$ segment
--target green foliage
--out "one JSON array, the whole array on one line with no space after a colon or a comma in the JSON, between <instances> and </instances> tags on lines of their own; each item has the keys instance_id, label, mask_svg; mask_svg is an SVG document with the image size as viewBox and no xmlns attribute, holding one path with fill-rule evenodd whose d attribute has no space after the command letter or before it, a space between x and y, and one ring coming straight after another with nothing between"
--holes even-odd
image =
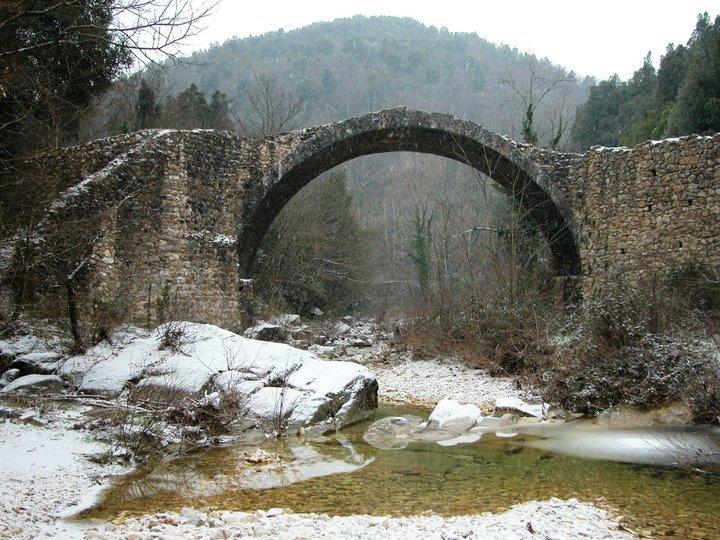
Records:
<instances>
[{"instance_id":1,"label":"green foliage","mask_svg":"<svg viewBox=\"0 0 720 540\"><path fill-rule=\"evenodd\" d=\"M157 102L154 90L143 79L137 95L135 114L135 122L134 129L144 129L157 127L160 114L160 107Z\"/></svg>"},{"instance_id":2,"label":"green foliage","mask_svg":"<svg viewBox=\"0 0 720 540\"><path fill-rule=\"evenodd\" d=\"M2 76L0 88L0 158L8 158L36 149L72 141L77 136L79 115L89 105L92 98L104 92L115 75L131 62L128 52L112 41L112 32L109 28L112 16L112 2L108 0L81 0L61 3L49 9L46 0L20 0L0 3L0 72Z\"/></svg>"},{"instance_id":3,"label":"green foliage","mask_svg":"<svg viewBox=\"0 0 720 540\"><path fill-rule=\"evenodd\" d=\"M532 102L527 105L522 124L522 130L523 142L535 145L537 145L538 139L537 133L533 127L534 117L534 106Z\"/></svg>"},{"instance_id":4,"label":"green foliage","mask_svg":"<svg viewBox=\"0 0 720 540\"><path fill-rule=\"evenodd\" d=\"M684 77L678 91L676 105L669 119L669 133L673 135L688 133L708 133L720 131L720 16L716 17L714 24L710 22L709 16L705 14L699 18L696 28L688 44L687 59Z\"/></svg>"},{"instance_id":5,"label":"green foliage","mask_svg":"<svg viewBox=\"0 0 720 540\"><path fill-rule=\"evenodd\" d=\"M720 131L720 16L712 24L708 14L699 15L697 26L686 46L669 45L657 71L653 67L648 54L642 67L626 83L614 76L592 88L587 102L579 106L571 135L572 143L577 149L585 149L593 145L616 146L621 144L631 146L652 138L693 133L710 133Z\"/></svg>"},{"instance_id":6,"label":"green foliage","mask_svg":"<svg viewBox=\"0 0 720 540\"><path fill-rule=\"evenodd\" d=\"M170 91L176 92L194 83L208 96L217 89L225 92L232 101L239 116L245 120L251 107L246 97L255 83L253 73L260 73L279 78L288 95L304 99L305 106L304 125L310 126L344 119L371 111L400 105L423 110L447 112L475 121L496 132L506 129L507 108L519 118L525 112L512 101L510 91L498 80L508 69L513 76L527 69L527 57L510 47L493 45L474 34L449 32L426 26L410 18L358 16L319 23L288 32L271 32L258 36L231 40L194 54L182 65L170 63L162 70ZM569 93L565 98L571 107L584 100L591 81L576 81L568 83ZM551 78L566 72L545 60L537 60ZM543 108L536 116L536 123L545 116Z\"/></svg>"},{"instance_id":7,"label":"green foliage","mask_svg":"<svg viewBox=\"0 0 720 540\"><path fill-rule=\"evenodd\" d=\"M163 128L186 129L202 128L207 129L229 129L233 126L229 116L229 103L225 94L219 91L214 91L209 104L206 99L204 93L200 91L196 85L192 84L189 88L175 96L169 98L164 102L161 122Z\"/></svg>"}]
</instances>

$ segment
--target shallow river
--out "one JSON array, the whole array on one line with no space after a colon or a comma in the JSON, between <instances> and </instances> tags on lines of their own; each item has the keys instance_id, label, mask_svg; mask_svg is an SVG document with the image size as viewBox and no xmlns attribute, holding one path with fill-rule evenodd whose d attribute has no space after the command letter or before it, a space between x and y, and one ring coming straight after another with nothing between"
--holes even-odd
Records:
<instances>
[{"instance_id":1,"label":"shallow river","mask_svg":"<svg viewBox=\"0 0 720 540\"><path fill-rule=\"evenodd\" d=\"M79 518L112 519L122 514L140 514L180 509L184 506L252 511L260 508L283 507L298 512L313 512L340 515L356 514L409 515L430 511L444 515L473 514L486 511L499 512L519 502L553 497L576 498L610 505L619 511L630 526L669 536L720 538L720 476L718 472L720 433L712 429L684 430L610 430L588 423L570 423L548 429L528 428L511 439L487 434L475 443L444 447L436 443L410 443L403 449L380 450L363 441L362 435L371 420L331 437L306 442L295 438L268 442L262 447L287 457L282 463L248 467L242 458L249 449L236 446L216 448L166 462L119 479L96 507L82 513ZM666 466L679 461L689 463L699 459L712 474L700 474ZM373 419L406 413L426 417L429 411L380 407Z\"/></svg>"}]
</instances>

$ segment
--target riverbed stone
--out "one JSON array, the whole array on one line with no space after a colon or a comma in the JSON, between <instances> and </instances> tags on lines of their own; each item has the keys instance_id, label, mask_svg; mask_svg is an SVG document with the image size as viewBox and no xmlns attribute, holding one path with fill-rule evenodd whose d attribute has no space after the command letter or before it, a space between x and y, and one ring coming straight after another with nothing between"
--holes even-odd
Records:
<instances>
[{"instance_id":1,"label":"riverbed stone","mask_svg":"<svg viewBox=\"0 0 720 540\"><path fill-rule=\"evenodd\" d=\"M60 391L63 387L63 383L60 377L53 375L42 375L32 374L17 378L5 386L0 392L4 394L19 393L54 392Z\"/></svg>"},{"instance_id":2,"label":"riverbed stone","mask_svg":"<svg viewBox=\"0 0 720 540\"><path fill-rule=\"evenodd\" d=\"M411 442L412 438L421 432L420 424L420 420L416 418L396 417L386 417L375 422L364 433L363 438L367 443L376 448L385 450L400 449L404 448Z\"/></svg>"},{"instance_id":3,"label":"riverbed stone","mask_svg":"<svg viewBox=\"0 0 720 540\"><path fill-rule=\"evenodd\" d=\"M521 416L532 416L540 418L544 416L546 409L546 404L542 403L530 403L516 397L510 396L496 398L493 416L501 417L505 414L509 413Z\"/></svg>"},{"instance_id":4,"label":"riverbed stone","mask_svg":"<svg viewBox=\"0 0 720 540\"><path fill-rule=\"evenodd\" d=\"M265 322L261 322L256 325L245 330L243 334L246 338L254 339L262 341L275 342L283 342L287 335L287 331L283 326L276 324Z\"/></svg>"},{"instance_id":5,"label":"riverbed stone","mask_svg":"<svg viewBox=\"0 0 720 540\"><path fill-rule=\"evenodd\" d=\"M440 429L454 433L461 433L472 428L481 417L481 412L478 406L473 404L462 405L455 400L449 399L444 399L439 402L431 413L428 420L427 429Z\"/></svg>"},{"instance_id":6,"label":"riverbed stone","mask_svg":"<svg viewBox=\"0 0 720 540\"><path fill-rule=\"evenodd\" d=\"M9 369L3 373L0 377L0 388L7 386L11 382L18 378L21 374L19 369Z\"/></svg>"}]
</instances>

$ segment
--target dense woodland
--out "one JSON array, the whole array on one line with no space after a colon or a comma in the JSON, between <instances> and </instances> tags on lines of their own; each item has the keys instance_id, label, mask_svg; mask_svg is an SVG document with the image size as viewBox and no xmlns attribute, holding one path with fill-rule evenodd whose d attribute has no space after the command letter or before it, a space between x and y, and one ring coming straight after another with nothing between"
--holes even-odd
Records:
<instances>
[{"instance_id":1,"label":"dense woodland","mask_svg":"<svg viewBox=\"0 0 720 540\"><path fill-rule=\"evenodd\" d=\"M656 70L649 55L630 80L624 82L615 76L592 87L587 102L578 108L571 138L571 146L579 151L594 145L616 146L623 145L631 146L647 140L694 133L708 134L720 131L720 17L713 21L705 13L699 17L695 28L687 44L669 44Z\"/></svg>"}]
</instances>

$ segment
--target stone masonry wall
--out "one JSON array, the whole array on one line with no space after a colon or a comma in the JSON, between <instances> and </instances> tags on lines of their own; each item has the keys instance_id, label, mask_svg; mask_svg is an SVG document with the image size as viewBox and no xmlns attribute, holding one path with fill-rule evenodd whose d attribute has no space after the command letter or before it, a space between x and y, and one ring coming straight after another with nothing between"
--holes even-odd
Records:
<instances>
[{"instance_id":1,"label":"stone masonry wall","mask_svg":"<svg viewBox=\"0 0 720 540\"><path fill-rule=\"evenodd\" d=\"M86 277L79 289L82 319L96 325L115 318L150 326L160 321L177 318L214 323L236 331L242 326L248 286L238 266L238 243L249 208L274 214L279 208L263 208L259 201L269 174L293 150L324 128L319 127L260 141L245 139L229 132L206 131L150 131L116 137L37 157L25 164L25 170L46 171L49 192L59 194L39 225L37 245L69 259L64 267L43 269L43 288L36 297L46 306L62 306L63 273L88 251L92 256ZM585 293L592 294L608 275L618 271L634 276L660 273L685 262L704 262L720 267L720 134L710 137L686 137L642 144L634 148L595 148L583 155L553 152L518 146L535 163L570 207L573 235L579 247L580 275ZM75 231L81 250L68 240L64 231ZM282 170L274 181L282 182Z\"/></svg>"},{"instance_id":2,"label":"stone masonry wall","mask_svg":"<svg viewBox=\"0 0 720 540\"><path fill-rule=\"evenodd\" d=\"M580 233L580 251L584 289L590 293L609 274L620 272L638 277L647 273L659 275L683 263L700 262L720 266L720 133L712 137L691 136L645 143L633 148L595 148L586 153L573 170L571 182L574 187L574 210Z\"/></svg>"}]
</instances>

